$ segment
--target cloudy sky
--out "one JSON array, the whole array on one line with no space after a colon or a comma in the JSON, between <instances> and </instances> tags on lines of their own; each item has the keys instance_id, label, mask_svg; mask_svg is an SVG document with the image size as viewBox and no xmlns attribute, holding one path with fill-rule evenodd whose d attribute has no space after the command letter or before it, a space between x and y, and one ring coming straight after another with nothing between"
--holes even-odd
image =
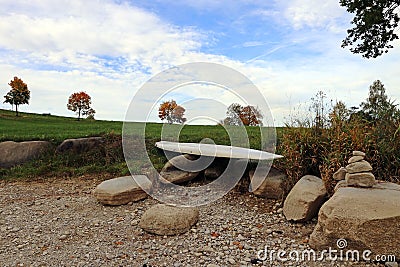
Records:
<instances>
[{"instance_id":1,"label":"cloudy sky","mask_svg":"<svg viewBox=\"0 0 400 267\"><path fill-rule=\"evenodd\" d=\"M268 102L276 125L282 125L294 110L307 106L311 97L322 89L330 100L342 100L349 106L357 105L367 97L369 85L378 78L385 84L388 95L400 102L400 78L398 64L400 57L400 44L380 58L367 60L340 47L352 17L338 4L338 0L240 0L236 1L220 0L130 1L84 0L39 0L21 1L0 0L0 94L4 96L9 89L8 83L15 75L23 79L31 91L30 105L21 106L21 110L40 113L74 116L66 107L67 99L73 92L84 91L91 95L97 119L123 120L129 104L137 91L156 74L176 65L194 62L212 62L231 67L248 77L257 87ZM158 100L173 98L190 106L193 99L214 99L225 105L240 101L234 94L224 93L211 86L191 85L165 95ZM224 112L205 107L202 115L221 120ZM0 108L11 108L0 101ZM151 115L150 120L157 120L156 115ZM198 108L205 104L198 100Z\"/></svg>"}]
</instances>

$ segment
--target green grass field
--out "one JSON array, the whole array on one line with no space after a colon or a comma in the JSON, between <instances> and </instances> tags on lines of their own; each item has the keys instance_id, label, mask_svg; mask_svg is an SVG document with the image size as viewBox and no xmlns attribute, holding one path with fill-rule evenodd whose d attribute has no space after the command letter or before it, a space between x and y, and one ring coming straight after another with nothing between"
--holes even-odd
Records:
<instances>
[{"instance_id":1,"label":"green grass field","mask_svg":"<svg viewBox=\"0 0 400 267\"><path fill-rule=\"evenodd\" d=\"M16 141L45 140L50 141L56 146L66 139L95 136L105 136L109 143L109 151L105 154L91 154L79 156L50 154L38 160L7 170L0 170L0 176L8 178L50 176L73 176L94 173L108 173L114 175L123 175L128 173L121 147L121 138L123 123L118 121L82 120L78 121L74 118L28 113L20 113L20 117L16 117L14 112L0 109L0 141ZM210 138L217 144L231 145L231 141L225 128L221 126L209 126L186 125L182 127L178 125L165 125L179 136L179 142L199 142L205 138ZM145 135L149 155L154 165L159 169L165 162L164 154L154 147L155 142L161 140L161 134L164 124L160 123L147 123ZM250 148L260 149L261 145L260 131L258 127L246 127ZM132 127L144 127L139 123L132 123ZM237 129L233 127L229 129L234 133Z\"/></svg>"},{"instance_id":2,"label":"green grass field","mask_svg":"<svg viewBox=\"0 0 400 267\"><path fill-rule=\"evenodd\" d=\"M20 113L19 117L15 117L15 112L0 109L0 141L12 140L13 141L40 140L48 140L56 143L68 138L86 137L91 136L96 136L107 133L113 132L117 134L121 134L122 128L122 122L106 121L84 120L79 121L75 118L62 117L56 116L44 116L40 114L28 113Z\"/></svg>"}]
</instances>

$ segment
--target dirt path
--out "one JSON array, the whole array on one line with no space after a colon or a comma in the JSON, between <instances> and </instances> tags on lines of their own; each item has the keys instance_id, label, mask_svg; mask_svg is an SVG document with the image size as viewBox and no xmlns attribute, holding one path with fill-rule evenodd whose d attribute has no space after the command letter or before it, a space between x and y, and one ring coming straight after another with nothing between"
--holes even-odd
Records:
<instances>
[{"instance_id":1,"label":"dirt path","mask_svg":"<svg viewBox=\"0 0 400 267\"><path fill-rule=\"evenodd\" d=\"M91 193L101 179L79 178L66 180L58 179L30 182L0 182L0 266L210 266L377 266L365 263L327 262L283 262L279 261L254 264L259 250L264 250L265 246L274 250L282 249L287 251L308 249L307 238L315 226L315 221L305 225L288 223L277 210L280 203L233 192L212 204L200 208L200 219L196 226L187 233L179 236L165 237L148 234L137 226L143 212L157 202L150 198L140 202L117 207L104 206L96 202Z\"/></svg>"}]
</instances>

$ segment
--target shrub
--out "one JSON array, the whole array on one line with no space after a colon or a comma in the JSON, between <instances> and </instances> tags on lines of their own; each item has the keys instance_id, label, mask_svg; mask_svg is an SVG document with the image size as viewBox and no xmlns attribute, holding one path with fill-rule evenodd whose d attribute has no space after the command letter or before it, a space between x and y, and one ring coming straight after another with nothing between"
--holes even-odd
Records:
<instances>
[{"instance_id":1,"label":"shrub","mask_svg":"<svg viewBox=\"0 0 400 267\"><path fill-rule=\"evenodd\" d=\"M334 172L342 166L346 166L353 150L360 150L366 152L366 159L372 164L373 172L377 179L393 182L400 182L400 114L393 102L382 96L387 101L380 105L369 105L368 101L361 106L368 107L368 115L364 111L348 110L342 102L338 102L331 110L329 115L325 118L322 111L315 112L317 117L310 123L311 127L305 127L301 125L289 125L278 144L277 152L283 155L284 159L276 162L276 167L286 170L288 178L286 182L285 191L289 192L295 183L304 175L309 174L322 177L329 194L332 194L336 182L332 177ZM322 96L319 92L313 101L320 101ZM313 107L320 109L323 105L313 103ZM375 112L371 107L379 108L379 112ZM369 99L376 99L370 95ZM373 85L369 90L372 91Z\"/></svg>"}]
</instances>

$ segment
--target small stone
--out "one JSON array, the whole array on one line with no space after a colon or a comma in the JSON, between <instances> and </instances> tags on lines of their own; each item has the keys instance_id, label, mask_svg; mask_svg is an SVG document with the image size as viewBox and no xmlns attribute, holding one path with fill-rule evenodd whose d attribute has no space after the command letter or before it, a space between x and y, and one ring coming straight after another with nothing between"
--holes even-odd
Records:
<instances>
[{"instance_id":1,"label":"small stone","mask_svg":"<svg viewBox=\"0 0 400 267\"><path fill-rule=\"evenodd\" d=\"M351 174L347 173L346 176L346 180L347 186L354 186L367 187L371 187L376 184L375 176L371 173L369 172L366 172L362 173L357 173Z\"/></svg>"},{"instance_id":2,"label":"small stone","mask_svg":"<svg viewBox=\"0 0 400 267\"><path fill-rule=\"evenodd\" d=\"M126 204L130 202L142 200L148 196L137 183L135 179L147 179L148 178L142 175L137 175L134 180L132 176L119 177L113 179L107 180L99 184L94 191L94 195L99 202L103 204L110 205L122 205Z\"/></svg>"},{"instance_id":3,"label":"small stone","mask_svg":"<svg viewBox=\"0 0 400 267\"><path fill-rule=\"evenodd\" d=\"M360 160L362 161L355 162L348 165L346 167L347 172L351 174L356 173L367 172L372 171L372 167L369 162L368 162L364 160Z\"/></svg>"},{"instance_id":4,"label":"small stone","mask_svg":"<svg viewBox=\"0 0 400 267\"><path fill-rule=\"evenodd\" d=\"M385 265L387 267L398 267L399 266L397 262L386 262Z\"/></svg>"},{"instance_id":5,"label":"small stone","mask_svg":"<svg viewBox=\"0 0 400 267\"><path fill-rule=\"evenodd\" d=\"M358 151L353 151L352 155L353 153L353 156L360 156L365 157L366 154L364 152Z\"/></svg>"},{"instance_id":6,"label":"small stone","mask_svg":"<svg viewBox=\"0 0 400 267\"><path fill-rule=\"evenodd\" d=\"M349 164L354 163L365 159L364 158L363 156L354 156L352 157L348 160L348 162Z\"/></svg>"},{"instance_id":7,"label":"small stone","mask_svg":"<svg viewBox=\"0 0 400 267\"><path fill-rule=\"evenodd\" d=\"M196 208L183 208L171 206L163 204L159 204L154 206L145 212L142 217L140 221L139 226L145 231L159 235L174 235L184 233L188 231L199 219L199 210Z\"/></svg>"},{"instance_id":8,"label":"small stone","mask_svg":"<svg viewBox=\"0 0 400 267\"><path fill-rule=\"evenodd\" d=\"M346 172L347 174L346 168L342 167L338 169L333 175L333 179L337 181L340 181L345 179Z\"/></svg>"},{"instance_id":9,"label":"small stone","mask_svg":"<svg viewBox=\"0 0 400 267\"><path fill-rule=\"evenodd\" d=\"M64 234L65 235L61 235L59 238L60 240L64 240L67 239L68 236Z\"/></svg>"},{"instance_id":10,"label":"small stone","mask_svg":"<svg viewBox=\"0 0 400 267\"><path fill-rule=\"evenodd\" d=\"M228 262L233 265L237 262L233 259L231 258L230 258L228 258Z\"/></svg>"}]
</instances>

